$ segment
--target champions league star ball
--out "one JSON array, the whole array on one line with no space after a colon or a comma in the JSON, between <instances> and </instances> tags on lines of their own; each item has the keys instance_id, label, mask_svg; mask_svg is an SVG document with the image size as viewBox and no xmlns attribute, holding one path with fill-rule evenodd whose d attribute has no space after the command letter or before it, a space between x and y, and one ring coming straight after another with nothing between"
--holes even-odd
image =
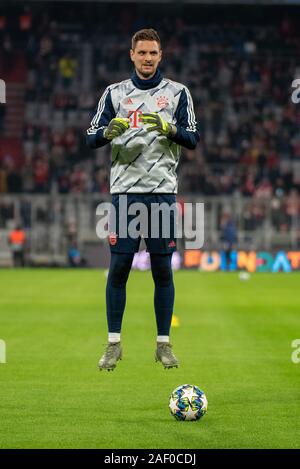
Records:
<instances>
[{"instance_id":1,"label":"champions league star ball","mask_svg":"<svg viewBox=\"0 0 300 469\"><path fill-rule=\"evenodd\" d=\"M172 393L170 397L169 406L172 415L178 420L184 420L188 421L200 419L207 411L208 404L207 399L203 391L201 391L198 387L194 385L185 384L176 388Z\"/></svg>"}]
</instances>

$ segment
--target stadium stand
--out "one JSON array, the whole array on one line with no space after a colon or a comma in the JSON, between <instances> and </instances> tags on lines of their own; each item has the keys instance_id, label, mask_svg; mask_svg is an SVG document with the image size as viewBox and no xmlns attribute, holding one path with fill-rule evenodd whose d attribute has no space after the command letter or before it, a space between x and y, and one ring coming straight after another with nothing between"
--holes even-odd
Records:
<instances>
[{"instance_id":1,"label":"stadium stand","mask_svg":"<svg viewBox=\"0 0 300 469\"><path fill-rule=\"evenodd\" d=\"M267 7L242 9L226 8L217 16L214 9L223 7L177 6L169 17L152 12L146 5L133 4L130 13L125 6L110 4L110 15L105 4L79 4L77 9L65 3L59 16L54 5L45 12L39 5L10 6L0 18L0 77L6 79L8 100L5 110L0 117L0 190L1 194L44 195L67 194L105 196L109 193L109 146L91 152L86 146L84 134L100 95L108 84L127 78L131 68L128 52L131 34L141 27L153 26L161 33L164 53L162 72L172 79L185 83L192 91L202 139L195 151L184 150L178 170L180 194L184 197L197 195L206 200L212 197L222 201L222 209L216 208L217 217L214 226L218 227L224 210L224 200L242 198L240 230L254 233L265 224L284 235L294 228L293 244L299 240L300 186L300 107L291 102L291 81L299 76L300 31L299 18L292 15L292 10L283 7L273 8L271 16ZM0 204L0 225L4 228L15 215L12 201L2 196ZM32 204L26 198L17 204L24 224L30 226Z\"/></svg>"}]
</instances>

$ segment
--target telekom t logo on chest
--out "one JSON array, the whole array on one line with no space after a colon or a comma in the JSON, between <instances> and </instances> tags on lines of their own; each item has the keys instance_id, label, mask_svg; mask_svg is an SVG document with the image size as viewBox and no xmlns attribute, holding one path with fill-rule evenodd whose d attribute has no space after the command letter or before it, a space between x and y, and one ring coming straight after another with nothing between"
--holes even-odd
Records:
<instances>
[{"instance_id":1,"label":"telekom t logo on chest","mask_svg":"<svg viewBox=\"0 0 300 469\"><path fill-rule=\"evenodd\" d=\"M141 122L139 118L139 117L142 113L142 111L140 110L128 110L128 116L127 116L130 120L130 127L133 128L138 128L139 126L139 122Z\"/></svg>"}]
</instances>

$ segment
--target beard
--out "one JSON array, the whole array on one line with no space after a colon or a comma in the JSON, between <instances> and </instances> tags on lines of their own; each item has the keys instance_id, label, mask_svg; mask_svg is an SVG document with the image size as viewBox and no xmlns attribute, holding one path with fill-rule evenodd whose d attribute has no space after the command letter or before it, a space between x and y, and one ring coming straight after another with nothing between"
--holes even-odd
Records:
<instances>
[{"instance_id":1,"label":"beard","mask_svg":"<svg viewBox=\"0 0 300 469\"><path fill-rule=\"evenodd\" d=\"M146 71L142 69L143 70L139 70L139 74L145 79L149 79L150 78L155 74L156 70L152 71Z\"/></svg>"},{"instance_id":2,"label":"beard","mask_svg":"<svg viewBox=\"0 0 300 469\"><path fill-rule=\"evenodd\" d=\"M142 72L141 74L144 78L148 78L152 76L154 74L150 72Z\"/></svg>"}]
</instances>

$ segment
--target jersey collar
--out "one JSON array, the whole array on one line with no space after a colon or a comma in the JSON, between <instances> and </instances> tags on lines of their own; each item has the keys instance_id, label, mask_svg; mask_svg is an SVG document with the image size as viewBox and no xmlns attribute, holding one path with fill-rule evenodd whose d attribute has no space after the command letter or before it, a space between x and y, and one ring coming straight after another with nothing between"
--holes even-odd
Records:
<instances>
[{"instance_id":1,"label":"jersey collar","mask_svg":"<svg viewBox=\"0 0 300 469\"><path fill-rule=\"evenodd\" d=\"M134 71L131 77L131 79L134 85L138 88L144 90L154 88L159 85L163 77L159 69L157 69L155 74L152 78L148 79L140 79L135 70Z\"/></svg>"}]
</instances>

